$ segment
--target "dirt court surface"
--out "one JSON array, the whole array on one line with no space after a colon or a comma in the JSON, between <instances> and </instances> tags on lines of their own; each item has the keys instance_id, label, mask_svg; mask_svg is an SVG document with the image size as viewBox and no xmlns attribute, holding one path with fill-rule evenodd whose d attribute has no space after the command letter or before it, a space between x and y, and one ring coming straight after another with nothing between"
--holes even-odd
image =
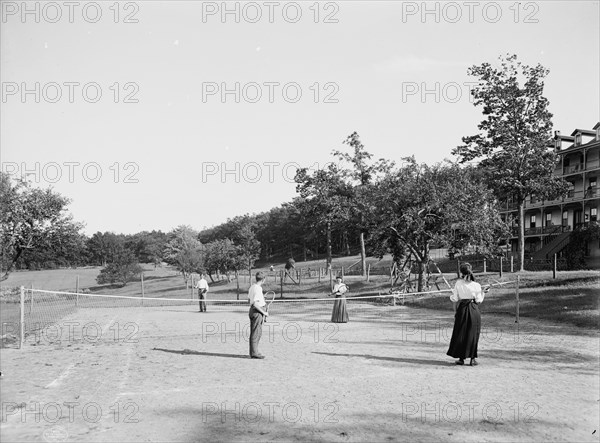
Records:
<instances>
[{"instance_id":1,"label":"dirt court surface","mask_svg":"<svg viewBox=\"0 0 600 443\"><path fill-rule=\"evenodd\" d=\"M518 329L512 317L484 315L478 367L458 366L446 355L452 324L452 312L403 307L381 307L351 304L349 324L329 324L329 306L302 317L274 304L269 322L264 326L260 349L268 357L264 360L248 359L248 317L246 311L198 313L197 306L159 308L83 309L27 341L23 349L1 350L2 442L29 441L147 442L156 441L335 441L599 441L600 430L599 338L596 332L522 318Z\"/></svg>"}]
</instances>

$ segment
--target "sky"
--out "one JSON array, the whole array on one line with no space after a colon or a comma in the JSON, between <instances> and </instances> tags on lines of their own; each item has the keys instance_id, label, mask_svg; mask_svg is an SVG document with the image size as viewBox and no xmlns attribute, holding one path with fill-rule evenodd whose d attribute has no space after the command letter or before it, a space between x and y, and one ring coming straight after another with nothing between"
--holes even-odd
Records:
<instances>
[{"instance_id":1,"label":"sky","mask_svg":"<svg viewBox=\"0 0 600 443\"><path fill-rule=\"evenodd\" d=\"M463 136L475 134L482 115L469 95L468 67L486 62L497 65L499 55L516 54L525 65L541 64L550 70L545 86L555 129L569 134L576 128L591 129L600 119L600 16L599 1L471 2L340 1L332 2L202 2L198 1L74 2L1 1L0 58L1 101L0 106L0 159L2 170L15 176L26 174L33 186L49 187L71 199L69 209L75 220L85 223L85 234L108 231L127 234L155 229L167 232L183 223L199 230L238 215L267 211L295 197L294 173L297 167L318 168L333 160L331 151L347 149L341 142L355 130L373 157L395 160L414 155L419 162L435 163L448 158Z\"/></svg>"}]
</instances>

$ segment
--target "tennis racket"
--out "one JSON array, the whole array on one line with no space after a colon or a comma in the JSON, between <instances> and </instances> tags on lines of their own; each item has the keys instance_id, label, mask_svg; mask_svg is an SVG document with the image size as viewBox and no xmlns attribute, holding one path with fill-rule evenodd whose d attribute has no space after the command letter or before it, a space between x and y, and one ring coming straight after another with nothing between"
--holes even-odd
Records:
<instances>
[{"instance_id":1,"label":"tennis racket","mask_svg":"<svg viewBox=\"0 0 600 443\"><path fill-rule=\"evenodd\" d=\"M349 289L346 284L342 283L341 283L336 292L332 292L332 293L328 295L333 295L338 293L341 294L345 294Z\"/></svg>"},{"instance_id":2,"label":"tennis racket","mask_svg":"<svg viewBox=\"0 0 600 443\"><path fill-rule=\"evenodd\" d=\"M268 314L269 310L269 309L274 300L276 296L276 293L273 291L269 291L264 295L268 295L267 296L271 293L273 294L271 299L267 305L266 307L266 311ZM266 322L268 317L266 315L264 318L264 322Z\"/></svg>"}]
</instances>

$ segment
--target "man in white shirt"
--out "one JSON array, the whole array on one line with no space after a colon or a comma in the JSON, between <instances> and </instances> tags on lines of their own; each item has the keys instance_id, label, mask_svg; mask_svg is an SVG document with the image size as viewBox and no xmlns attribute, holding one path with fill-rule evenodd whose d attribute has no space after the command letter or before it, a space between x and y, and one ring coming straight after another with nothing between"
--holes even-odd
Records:
<instances>
[{"instance_id":1,"label":"man in white shirt","mask_svg":"<svg viewBox=\"0 0 600 443\"><path fill-rule=\"evenodd\" d=\"M259 271L255 274L256 281L250 288L248 294L248 299L250 306L249 312L250 324L250 329L249 350L251 358L259 359L263 359L266 357L258 352L258 346L262 333L262 326L264 319L268 314L265 309L266 302L265 302L262 289L262 285L265 281L265 277L264 273Z\"/></svg>"},{"instance_id":2,"label":"man in white shirt","mask_svg":"<svg viewBox=\"0 0 600 443\"><path fill-rule=\"evenodd\" d=\"M204 274L202 274L195 287L198 291L199 303L200 312L206 312L206 295L209 289L209 287Z\"/></svg>"}]
</instances>

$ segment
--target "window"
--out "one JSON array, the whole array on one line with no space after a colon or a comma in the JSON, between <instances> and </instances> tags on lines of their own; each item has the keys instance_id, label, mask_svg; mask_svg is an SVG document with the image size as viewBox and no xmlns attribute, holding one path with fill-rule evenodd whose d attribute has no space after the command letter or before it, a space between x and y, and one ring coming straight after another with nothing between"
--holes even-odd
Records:
<instances>
[{"instance_id":1,"label":"window","mask_svg":"<svg viewBox=\"0 0 600 443\"><path fill-rule=\"evenodd\" d=\"M552 213L546 213L546 226L552 225Z\"/></svg>"},{"instance_id":2,"label":"window","mask_svg":"<svg viewBox=\"0 0 600 443\"><path fill-rule=\"evenodd\" d=\"M536 215L531 215L530 218L530 226L531 228L535 228L536 226Z\"/></svg>"},{"instance_id":3,"label":"window","mask_svg":"<svg viewBox=\"0 0 600 443\"><path fill-rule=\"evenodd\" d=\"M562 215L563 223L564 226L568 225L568 211L564 210Z\"/></svg>"},{"instance_id":4,"label":"window","mask_svg":"<svg viewBox=\"0 0 600 443\"><path fill-rule=\"evenodd\" d=\"M597 208L591 208L590 213L590 220L593 221L597 221Z\"/></svg>"},{"instance_id":5,"label":"window","mask_svg":"<svg viewBox=\"0 0 600 443\"><path fill-rule=\"evenodd\" d=\"M581 133L577 133L575 137L575 145L577 146L581 145L582 137Z\"/></svg>"},{"instance_id":6,"label":"window","mask_svg":"<svg viewBox=\"0 0 600 443\"><path fill-rule=\"evenodd\" d=\"M594 187L598 186L597 185L597 179L595 178L590 178L590 182L589 186Z\"/></svg>"}]
</instances>

